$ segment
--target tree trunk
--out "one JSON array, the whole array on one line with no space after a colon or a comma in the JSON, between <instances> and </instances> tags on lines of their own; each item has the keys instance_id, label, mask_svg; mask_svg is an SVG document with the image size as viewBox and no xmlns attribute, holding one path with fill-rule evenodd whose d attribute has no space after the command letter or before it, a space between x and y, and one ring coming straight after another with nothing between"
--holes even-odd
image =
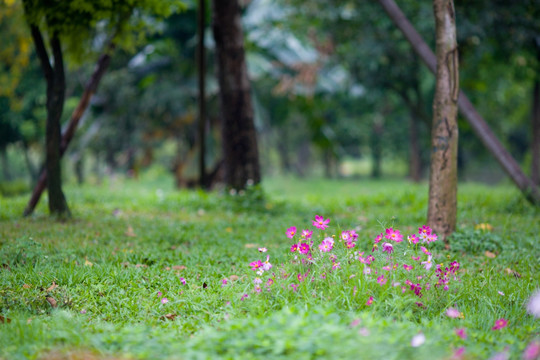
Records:
<instances>
[{"instance_id":1,"label":"tree trunk","mask_svg":"<svg viewBox=\"0 0 540 360\"><path fill-rule=\"evenodd\" d=\"M241 27L240 8L237 0L213 0L213 31L216 47L217 66L222 122L222 142L224 157L225 184L229 187L235 189L244 189L248 183L258 184L261 178L257 142L252 104L243 43L243 32Z\"/></svg>"},{"instance_id":2,"label":"tree trunk","mask_svg":"<svg viewBox=\"0 0 540 360\"><path fill-rule=\"evenodd\" d=\"M384 131L383 123L381 119L377 117L374 122L372 131L372 135L370 139L370 144L372 156L372 161L371 178L377 179L381 177L382 173L382 153L383 143L382 138Z\"/></svg>"},{"instance_id":3,"label":"tree trunk","mask_svg":"<svg viewBox=\"0 0 540 360\"><path fill-rule=\"evenodd\" d=\"M31 25L31 32L44 75L47 82L47 96L46 105L47 111L45 152L46 154L45 166L48 176L46 181L49 197L49 211L51 215L64 216L69 216L70 212L64 195L62 189L60 153L61 131L60 119L62 114L65 94L65 81L63 59L60 41L57 34L53 32L50 42L54 62L52 66L39 28L35 25Z\"/></svg>"},{"instance_id":4,"label":"tree trunk","mask_svg":"<svg viewBox=\"0 0 540 360\"><path fill-rule=\"evenodd\" d=\"M99 83L110 62L110 53L114 48L114 44L110 43L107 48L106 52L102 54L97 63L93 73L86 86L83 94L76 108L72 114L70 120L62 137L59 149L60 157L64 154L75 133L79 122L89 105L92 97L96 91ZM40 174L36 185L29 201L22 215L27 216L32 214L48 182L48 172L46 168ZM41 52L45 51L45 57L47 54L41 39L40 44ZM41 35L36 27L37 32L35 37L38 36L38 43ZM43 65L45 73L50 66ZM32 34L34 34L34 27L32 27ZM36 42L36 49L38 47Z\"/></svg>"},{"instance_id":5,"label":"tree trunk","mask_svg":"<svg viewBox=\"0 0 540 360\"><path fill-rule=\"evenodd\" d=\"M456 35L455 16L453 0L433 0L436 30L436 55L437 59L436 88L433 106L432 148L430 168L428 215L428 224L444 241L455 230L457 211L457 162L458 140L457 111L457 103L459 91L458 54Z\"/></svg>"},{"instance_id":6,"label":"tree trunk","mask_svg":"<svg viewBox=\"0 0 540 360\"><path fill-rule=\"evenodd\" d=\"M523 172L518 164L503 146L481 116L477 111L464 93L459 91L458 106L462 114L471 126L476 135L477 135L515 184L522 192L526 199L536 206L540 206L540 192L534 184ZM434 73L436 72L436 58L432 51L412 25L407 19L393 0L378 0L391 19L402 32L413 48L430 70Z\"/></svg>"},{"instance_id":7,"label":"tree trunk","mask_svg":"<svg viewBox=\"0 0 540 360\"><path fill-rule=\"evenodd\" d=\"M534 84L532 104L532 120L531 118L532 126L531 153L531 179L534 185L540 186L540 74L536 74L536 78ZM536 39L537 55L537 61L540 65L540 38Z\"/></svg>"},{"instance_id":8,"label":"tree trunk","mask_svg":"<svg viewBox=\"0 0 540 360\"><path fill-rule=\"evenodd\" d=\"M204 36L205 28L206 4L206 0L199 0L198 17L198 65L199 101L199 122L198 126L199 146L199 186L204 189L209 187L209 185L206 174L206 163L205 159L206 153L206 144L205 140L206 130L206 112L205 79L206 65Z\"/></svg>"}]
</instances>

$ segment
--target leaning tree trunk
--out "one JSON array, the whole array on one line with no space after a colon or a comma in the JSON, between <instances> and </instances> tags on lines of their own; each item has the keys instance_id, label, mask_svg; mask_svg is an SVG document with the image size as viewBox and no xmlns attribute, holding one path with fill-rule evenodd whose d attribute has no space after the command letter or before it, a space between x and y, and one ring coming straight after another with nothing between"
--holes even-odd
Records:
<instances>
[{"instance_id":1,"label":"leaning tree trunk","mask_svg":"<svg viewBox=\"0 0 540 360\"><path fill-rule=\"evenodd\" d=\"M457 157L458 145L457 104L459 89L458 54L453 0L433 0L436 30L436 54L437 62L435 98L433 104L432 148L430 168L428 215L428 223L444 241L455 230L457 210Z\"/></svg>"},{"instance_id":2,"label":"leaning tree trunk","mask_svg":"<svg viewBox=\"0 0 540 360\"><path fill-rule=\"evenodd\" d=\"M256 184L260 182L261 178L256 133L254 123L254 114L251 101L250 86L245 58L243 32L241 26L241 14L238 0L213 0L213 32L216 45L217 68L220 93L222 132L222 142L224 158L225 184L232 189L244 189L248 183Z\"/></svg>"},{"instance_id":3,"label":"leaning tree trunk","mask_svg":"<svg viewBox=\"0 0 540 360\"><path fill-rule=\"evenodd\" d=\"M54 62L52 66L40 31L37 26L31 25L31 32L44 75L47 82L47 97L46 106L47 110L46 133L46 144L45 149L46 153L45 168L48 175L47 184L47 188L49 196L49 210L52 215L65 216L69 216L70 212L62 188L60 153L61 133L61 128L60 119L63 111L65 92L65 81L63 59L60 41L58 36L55 32L51 37L50 42Z\"/></svg>"}]
</instances>

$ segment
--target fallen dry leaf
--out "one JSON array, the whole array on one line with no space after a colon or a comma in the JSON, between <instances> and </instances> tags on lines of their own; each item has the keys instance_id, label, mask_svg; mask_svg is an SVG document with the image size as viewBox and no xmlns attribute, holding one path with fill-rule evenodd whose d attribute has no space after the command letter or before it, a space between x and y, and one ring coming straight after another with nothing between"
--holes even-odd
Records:
<instances>
[{"instance_id":1,"label":"fallen dry leaf","mask_svg":"<svg viewBox=\"0 0 540 360\"><path fill-rule=\"evenodd\" d=\"M5 317L0 315L0 323L11 323L11 319Z\"/></svg>"},{"instance_id":2,"label":"fallen dry leaf","mask_svg":"<svg viewBox=\"0 0 540 360\"><path fill-rule=\"evenodd\" d=\"M52 306L50 307L56 308L57 306L57 301L53 298L51 297L47 297L46 299L48 303Z\"/></svg>"},{"instance_id":3,"label":"fallen dry leaf","mask_svg":"<svg viewBox=\"0 0 540 360\"><path fill-rule=\"evenodd\" d=\"M477 224L475 227L476 230L491 231L493 230L493 226L491 224L487 223L479 223L481 224Z\"/></svg>"},{"instance_id":4,"label":"fallen dry leaf","mask_svg":"<svg viewBox=\"0 0 540 360\"><path fill-rule=\"evenodd\" d=\"M497 255L489 251L485 251L485 256L489 258L495 258L496 256Z\"/></svg>"},{"instance_id":5,"label":"fallen dry leaf","mask_svg":"<svg viewBox=\"0 0 540 360\"><path fill-rule=\"evenodd\" d=\"M25 283L22 287L25 289L30 289L31 287L31 285Z\"/></svg>"},{"instance_id":6,"label":"fallen dry leaf","mask_svg":"<svg viewBox=\"0 0 540 360\"><path fill-rule=\"evenodd\" d=\"M87 266L88 266L92 267L93 265L93 263L87 260L89 259L85 258L85 262L84 265Z\"/></svg>"},{"instance_id":7,"label":"fallen dry leaf","mask_svg":"<svg viewBox=\"0 0 540 360\"><path fill-rule=\"evenodd\" d=\"M186 268L186 266L180 265L179 265L172 266L172 269L175 270L185 270Z\"/></svg>"},{"instance_id":8,"label":"fallen dry leaf","mask_svg":"<svg viewBox=\"0 0 540 360\"><path fill-rule=\"evenodd\" d=\"M240 278L236 275L232 275L228 278L232 281L236 281Z\"/></svg>"},{"instance_id":9,"label":"fallen dry leaf","mask_svg":"<svg viewBox=\"0 0 540 360\"><path fill-rule=\"evenodd\" d=\"M52 291L57 287L59 286L53 281L52 285L48 288L47 287L47 292L51 292Z\"/></svg>"},{"instance_id":10,"label":"fallen dry leaf","mask_svg":"<svg viewBox=\"0 0 540 360\"><path fill-rule=\"evenodd\" d=\"M161 319L164 320L174 320L177 316L177 314L169 313L167 314L162 316Z\"/></svg>"},{"instance_id":11,"label":"fallen dry leaf","mask_svg":"<svg viewBox=\"0 0 540 360\"><path fill-rule=\"evenodd\" d=\"M244 247L249 248L255 248L259 246L256 244L248 243L244 245L246 246Z\"/></svg>"},{"instance_id":12,"label":"fallen dry leaf","mask_svg":"<svg viewBox=\"0 0 540 360\"><path fill-rule=\"evenodd\" d=\"M146 268L149 266L145 264L136 264L135 267L139 268L143 267L141 268Z\"/></svg>"},{"instance_id":13,"label":"fallen dry leaf","mask_svg":"<svg viewBox=\"0 0 540 360\"><path fill-rule=\"evenodd\" d=\"M505 270L508 275L513 275L517 278L521 278L521 274L518 272L512 269L508 268L505 269Z\"/></svg>"},{"instance_id":14,"label":"fallen dry leaf","mask_svg":"<svg viewBox=\"0 0 540 360\"><path fill-rule=\"evenodd\" d=\"M134 237L137 235L134 232L133 228L130 226L128 226L128 228L126 232L125 233L126 236L130 237Z\"/></svg>"},{"instance_id":15,"label":"fallen dry leaf","mask_svg":"<svg viewBox=\"0 0 540 360\"><path fill-rule=\"evenodd\" d=\"M128 262L122 262L121 265L126 268L127 267L131 264Z\"/></svg>"}]
</instances>

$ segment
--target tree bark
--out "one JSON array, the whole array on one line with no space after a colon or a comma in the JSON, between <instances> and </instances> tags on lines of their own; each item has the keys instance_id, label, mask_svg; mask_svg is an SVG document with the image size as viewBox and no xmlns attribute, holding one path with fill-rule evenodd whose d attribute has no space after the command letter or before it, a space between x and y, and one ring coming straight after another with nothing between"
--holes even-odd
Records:
<instances>
[{"instance_id":1,"label":"tree bark","mask_svg":"<svg viewBox=\"0 0 540 360\"><path fill-rule=\"evenodd\" d=\"M485 121L477 111L464 93L459 91L458 105L459 109L472 128L475 133L498 162L507 174L521 191L528 201L537 206L540 206L540 192L534 184L523 172L518 164L503 146L489 127ZM436 57L426 43L408 20L400 9L393 0L378 0L391 19L402 32L415 51L430 70L434 73L436 72Z\"/></svg>"},{"instance_id":2,"label":"tree bark","mask_svg":"<svg viewBox=\"0 0 540 360\"><path fill-rule=\"evenodd\" d=\"M206 155L206 143L205 139L206 131L206 104L205 77L206 67L205 44L204 38L206 9L206 0L199 0L198 17L198 65L199 101L199 119L198 130L200 150L199 153L199 186L204 189L208 188L209 186L206 173L206 163L205 159Z\"/></svg>"},{"instance_id":3,"label":"tree bark","mask_svg":"<svg viewBox=\"0 0 540 360\"><path fill-rule=\"evenodd\" d=\"M241 25L240 8L237 0L213 0L213 32L216 45L216 52L222 123L222 142L224 157L225 184L229 187L235 189L244 189L247 184L258 184L261 179L257 141L254 123L254 114L251 101L250 86L245 58L243 33Z\"/></svg>"},{"instance_id":4,"label":"tree bark","mask_svg":"<svg viewBox=\"0 0 540 360\"><path fill-rule=\"evenodd\" d=\"M61 157L65 152L74 135L80 120L88 107L91 99L93 95L97 90L98 85L110 62L110 53L115 48L114 44L110 43L108 46L106 51L100 56L93 73L86 85L83 94L71 116L70 120L62 136L59 148L59 156ZM30 199L24 211L23 215L26 216L32 214L48 182L48 170L46 169L40 173L36 186L35 186Z\"/></svg>"},{"instance_id":5,"label":"tree bark","mask_svg":"<svg viewBox=\"0 0 540 360\"><path fill-rule=\"evenodd\" d=\"M428 215L428 224L444 241L455 231L457 211L457 161L458 139L457 112L457 103L459 91L458 51L457 46L454 5L452 0L433 0L436 30L436 55L437 59L436 88L433 106L433 122L431 138L432 150L430 168Z\"/></svg>"}]
</instances>

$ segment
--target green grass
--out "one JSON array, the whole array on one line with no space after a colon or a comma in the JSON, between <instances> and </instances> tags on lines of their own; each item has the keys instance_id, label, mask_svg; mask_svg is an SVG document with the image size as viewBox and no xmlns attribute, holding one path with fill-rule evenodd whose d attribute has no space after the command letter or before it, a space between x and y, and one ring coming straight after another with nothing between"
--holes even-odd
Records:
<instances>
[{"instance_id":1,"label":"green grass","mask_svg":"<svg viewBox=\"0 0 540 360\"><path fill-rule=\"evenodd\" d=\"M370 252L374 237L383 230L381 224L395 227L407 235L425 223L428 187L397 180L338 180L274 178L264 182L263 191L256 189L243 196L175 190L167 178L145 176L139 181L117 179L98 186L68 187L66 192L74 217L67 222L54 222L49 217L43 200L32 218L20 218L27 196L0 199L0 315L11 322L0 323L0 359L55 358L82 351L98 358L115 357L141 359L238 359L249 358L296 359L327 358L338 359L447 359L459 347L465 347L465 359L485 359L505 350L518 359L529 342L540 337L540 320L526 313L524 304L540 285L540 212L526 203L511 186L488 187L476 184L460 184L459 193L458 229L452 239L450 251L437 242L432 249L436 262L460 261L459 281L453 281L448 292L433 288L420 299L398 287L377 285L374 278L364 277L358 260L346 261L344 249L340 254L341 270L330 271L322 265L306 266L291 263L290 240L284 235L287 227L309 228L315 213L332 219L328 230L355 229L360 235L356 250ZM253 292L255 275L246 264L264 257L256 251L259 246L267 246L275 275L272 291ZM327 273L327 278L299 283L294 275L309 269L312 276ZM423 346L411 347L411 337L421 332L427 337ZM444 314L448 307L457 307L464 318L451 319ZM498 318L506 318L510 325L498 331L490 330ZM456 328L466 328L468 339L461 339L453 333ZM493 225L492 232L474 228L483 222ZM365 306L369 295L377 299L372 306ZM395 275L394 280L405 281L405 275ZM300 285L296 293L289 286L293 283ZM165 297L170 301L162 305L160 298Z\"/></svg>"}]
</instances>

